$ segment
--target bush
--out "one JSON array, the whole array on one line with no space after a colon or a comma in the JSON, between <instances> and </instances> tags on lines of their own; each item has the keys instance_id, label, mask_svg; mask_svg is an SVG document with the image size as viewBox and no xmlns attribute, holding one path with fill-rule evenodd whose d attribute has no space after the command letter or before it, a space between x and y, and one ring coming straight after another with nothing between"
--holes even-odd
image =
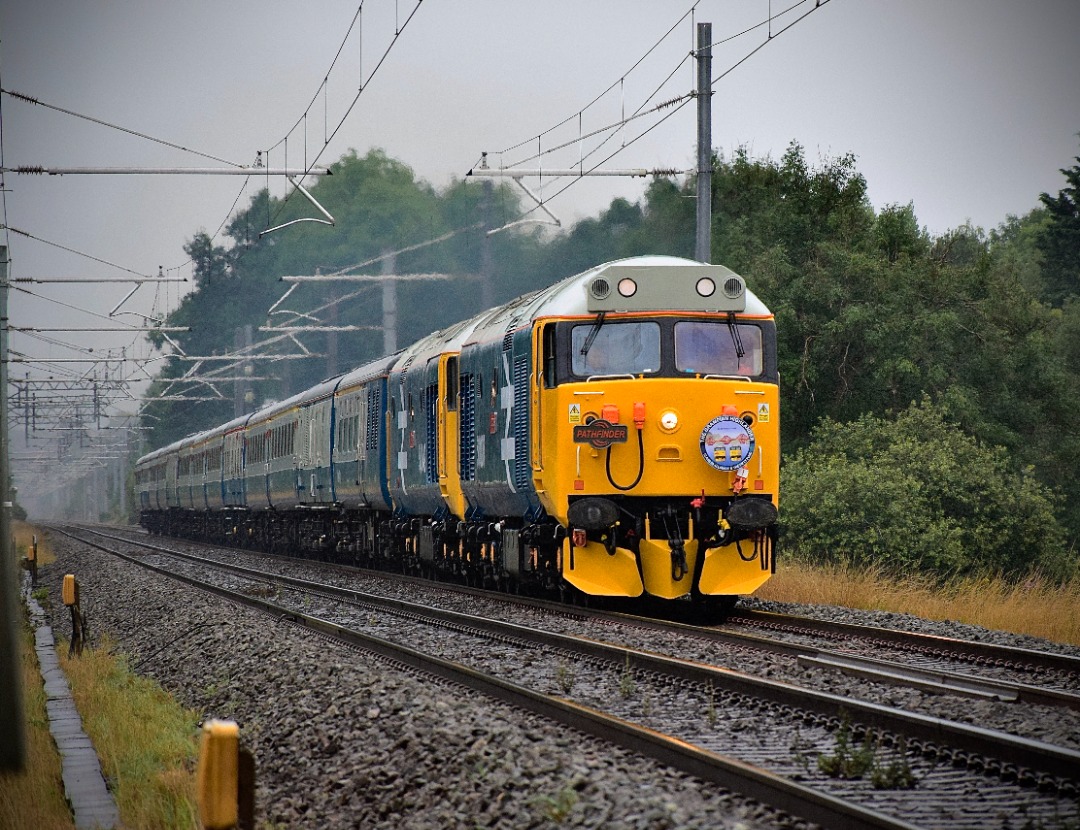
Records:
<instances>
[{"instance_id":1,"label":"bush","mask_svg":"<svg viewBox=\"0 0 1080 830\"><path fill-rule=\"evenodd\" d=\"M1065 548L1065 534L1057 519L1060 497L1036 480L1031 469L1017 469L1005 449L985 446L946 419L926 398L891 420L868 416L844 425L826 418L813 432L810 444L787 461L782 471L783 540L786 551L808 562L880 566L892 572L922 572L944 577L996 573L1014 576L1037 570L1054 578L1066 578L1075 571L1075 563Z\"/></svg>"}]
</instances>

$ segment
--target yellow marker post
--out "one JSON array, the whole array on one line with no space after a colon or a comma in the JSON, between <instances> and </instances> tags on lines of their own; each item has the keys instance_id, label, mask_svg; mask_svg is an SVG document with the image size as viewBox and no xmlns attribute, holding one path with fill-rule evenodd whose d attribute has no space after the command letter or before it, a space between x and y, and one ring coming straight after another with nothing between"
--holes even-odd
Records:
<instances>
[{"instance_id":1,"label":"yellow marker post","mask_svg":"<svg viewBox=\"0 0 1080 830\"><path fill-rule=\"evenodd\" d=\"M235 827L238 821L239 731L238 725L234 721L220 720L211 720L204 723L200 741L200 752L197 773L197 797L202 825L209 830L224 830Z\"/></svg>"},{"instance_id":2,"label":"yellow marker post","mask_svg":"<svg viewBox=\"0 0 1080 830\"><path fill-rule=\"evenodd\" d=\"M63 603L67 606L75 606L79 605L78 584L74 574L66 574L63 579L62 592Z\"/></svg>"},{"instance_id":3,"label":"yellow marker post","mask_svg":"<svg viewBox=\"0 0 1080 830\"><path fill-rule=\"evenodd\" d=\"M30 572L32 588L37 588L38 579L37 566L37 535L32 536L32 543L27 552L24 563L26 567Z\"/></svg>"},{"instance_id":4,"label":"yellow marker post","mask_svg":"<svg viewBox=\"0 0 1080 830\"><path fill-rule=\"evenodd\" d=\"M70 608L72 623L72 635L69 648L69 658L81 654L83 647L85 622L81 613L78 582L73 574L66 574L63 579L62 590L62 597L64 604Z\"/></svg>"}]
</instances>

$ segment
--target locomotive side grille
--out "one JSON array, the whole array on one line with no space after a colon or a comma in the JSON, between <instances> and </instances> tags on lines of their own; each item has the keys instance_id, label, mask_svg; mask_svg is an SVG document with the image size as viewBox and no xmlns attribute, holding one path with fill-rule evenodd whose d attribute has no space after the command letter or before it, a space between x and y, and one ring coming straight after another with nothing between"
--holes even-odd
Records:
<instances>
[{"instance_id":1,"label":"locomotive side grille","mask_svg":"<svg viewBox=\"0 0 1080 830\"><path fill-rule=\"evenodd\" d=\"M378 438L380 429L379 416L381 409L381 390L375 386L368 390L366 449L370 454L378 451Z\"/></svg>"},{"instance_id":2,"label":"locomotive side grille","mask_svg":"<svg viewBox=\"0 0 1080 830\"><path fill-rule=\"evenodd\" d=\"M529 399L528 378L529 374L528 355L522 355L515 358L513 367L514 395L512 422L512 429L515 446L515 456L513 462L513 483L516 488L529 487L531 476L529 459L528 404Z\"/></svg>"},{"instance_id":3,"label":"locomotive side grille","mask_svg":"<svg viewBox=\"0 0 1080 830\"><path fill-rule=\"evenodd\" d=\"M510 351L512 347L512 342L513 336L511 331L507 331L503 337L502 346L502 351Z\"/></svg>"},{"instance_id":4,"label":"locomotive side grille","mask_svg":"<svg viewBox=\"0 0 1080 830\"><path fill-rule=\"evenodd\" d=\"M370 413L370 399L372 390L369 389L367 398L358 396L355 400L356 418L358 434L356 439L357 457L359 461L365 461L367 457L367 446L371 432ZM359 433L362 428L363 432Z\"/></svg>"},{"instance_id":5,"label":"locomotive side grille","mask_svg":"<svg viewBox=\"0 0 1080 830\"><path fill-rule=\"evenodd\" d=\"M477 397L472 374L462 374L461 379L461 398L459 436L460 440L459 467L460 478L464 481L471 481L476 479L476 426L475 422Z\"/></svg>"},{"instance_id":6,"label":"locomotive side grille","mask_svg":"<svg viewBox=\"0 0 1080 830\"><path fill-rule=\"evenodd\" d=\"M426 468L425 481L430 484L438 481L438 415L437 411L438 393L438 384L432 384L427 387L425 395L426 425Z\"/></svg>"}]
</instances>

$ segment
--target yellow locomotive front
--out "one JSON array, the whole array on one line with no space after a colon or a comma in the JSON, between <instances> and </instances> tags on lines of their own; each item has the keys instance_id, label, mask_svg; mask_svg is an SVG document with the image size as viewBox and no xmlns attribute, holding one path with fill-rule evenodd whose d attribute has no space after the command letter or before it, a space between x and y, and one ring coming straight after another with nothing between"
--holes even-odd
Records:
<instances>
[{"instance_id":1,"label":"yellow locomotive front","mask_svg":"<svg viewBox=\"0 0 1080 830\"><path fill-rule=\"evenodd\" d=\"M726 597L752 592L774 572L779 481L779 413L775 326L771 313L728 268L663 258L607 266L583 277L585 304L579 311L537 319L533 332L535 364L532 441L533 481L546 511L567 529L558 566L564 580L590 595L638 597L644 594L667 599Z\"/></svg>"}]
</instances>

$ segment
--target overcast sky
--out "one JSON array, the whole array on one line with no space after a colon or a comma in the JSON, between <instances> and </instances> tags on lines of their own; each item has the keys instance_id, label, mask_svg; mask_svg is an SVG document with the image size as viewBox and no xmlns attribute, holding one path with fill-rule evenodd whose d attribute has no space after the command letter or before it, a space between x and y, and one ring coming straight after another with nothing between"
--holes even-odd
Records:
<instances>
[{"instance_id":1,"label":"overcast sky","mask_svg":"<svg viewBox=\"0 0 1080 830\"><path fill-rule=\"evenodd\" d=\"M574 164L582 151L575 139L636 110L674 69L653 103L683 95L694 86L692 22L711 22L714 42L724 40L793 4L795 0L701 0L690 17L691 0L389 0L366 0L360 28L348 39L329 77L327 94L316 94L356 13L357 0L303 3L280 0L194 0L160 4L137 0L4 0L0 5L0 75L4 89L238 164L251 164L257 151L276 146L269 163L286 163L280 140L289 134L288 163L333 162L349 149L382 148L438 188L466 174L486 149L493 165L513 163L565 141L570 147L543 159L547 167ZM736 69L734 64L770 37L766 26L714 49L713 145L727 156L744 144L754 157L778 158L793 139L804 145L810 163L852 152L875 207L913 202L919 222L935 235L969 221L986 229L1037 207L1040 191L1056 193L1080 148L1080 2L1065 0L831 0L785 32L784 25L814 6L813 0L772 24L773 39ZM229 213L243 180L235 177L119 176L28 176L5 174L5 223L45 241L7 233L14 278L61 276L118 277L126 273L54 246L63 246L147 275L184 264L183 244L200 228L214 234ZM4 166L223 166L216 162L5 96L2 105ZM656 118L633 123L589 159L597 161L628 142L604 167L691 167L695 159L695 115L692 103L635 141ZM641 197L642 180L603 178L579 182L553 198L562 184L542 183L549 208L565 223L599 212L614 196ZM95 325L96 319L17 293L11 299L12 325ZM120 285L98 285L88 291L65 286L34 289L61 301L105 315L130 289ZM12 346L33 355L65 356L66 350L15 334ZM153 306L154 290L146 286L124 307L147 311ZM154 309L167 312L177 301L176 288L159 295ZM366 88L349 116L341 120L362 79ZM614 90L589 109L582 109L614 83ZM314 96L316 106L290 135ZM340 130L325 148L323 138L341 122ZM273 181L272 192L284 195L286 183ZM264 183L252 182L240 203ZM658 42L647 61L628 72ZM497 154L522 141L525 149Z\"/></svg>"}]
</instances>

